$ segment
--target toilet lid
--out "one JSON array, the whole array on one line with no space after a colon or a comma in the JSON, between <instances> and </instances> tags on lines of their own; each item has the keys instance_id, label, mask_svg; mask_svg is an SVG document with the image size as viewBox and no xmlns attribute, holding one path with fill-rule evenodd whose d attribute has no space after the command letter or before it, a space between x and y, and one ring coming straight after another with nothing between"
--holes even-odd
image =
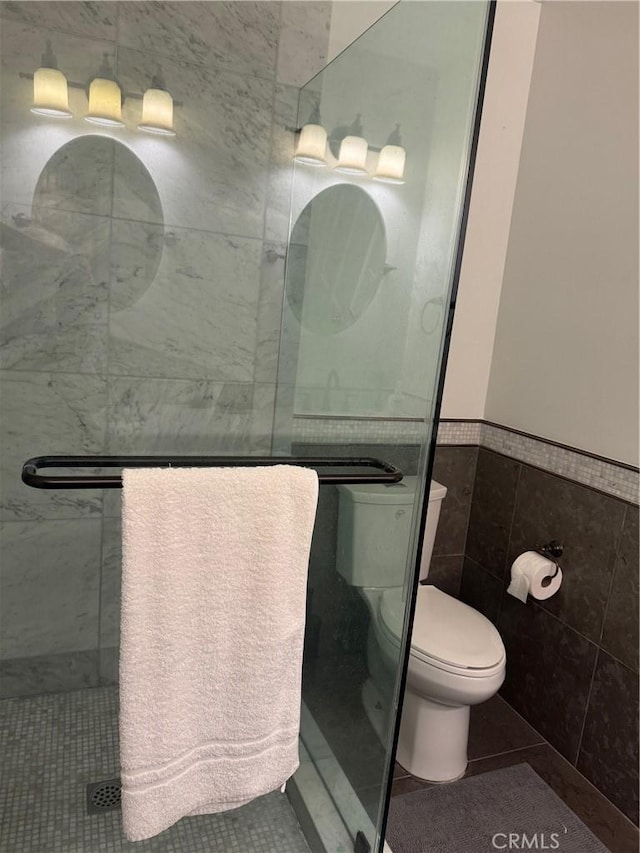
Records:
<instances>
[{"instance_id":1,"label":"toilet lid","mask_svg":"<svg viewBox=\"0 0 640 853\"><path fill-rule=\"evenodd\" d=\"M488 669L499 663L504 657L504 647L499 633L490 621L474 609L429 585L419 585L418 590L411 645L413 650L427 657L464 669ZM405 607L402 598L402 588L393 588L383 594L380 609L381 619L388 630L398 638L401 634Z\"/></svg>"}]
</instances>

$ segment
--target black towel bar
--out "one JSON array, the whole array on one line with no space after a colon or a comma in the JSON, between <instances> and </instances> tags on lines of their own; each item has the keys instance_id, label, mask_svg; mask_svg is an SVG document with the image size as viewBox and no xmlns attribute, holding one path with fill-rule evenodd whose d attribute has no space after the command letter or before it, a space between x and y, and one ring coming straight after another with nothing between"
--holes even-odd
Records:
<instances>
[{"instance_id":1,"label":"black towel bar","mask_svg":"<svg viewBox=\"0 0 640 853\"><path fill-rule=\"evenodd\" d=\"M387 462L369 457L296 457L222 456L211 457L195 456L40 456L27 460L22 467L22 480L27 486L43 489L94 489L122 487L122 475L83 474L65 475L43 475L38 472L44 468L128 468L151 467L212 467L267 466L283 464L304 466L314 468L364 468L369 470L357 472L318 472L319 482L323 484L351 484L364 483L392 484L402 480L403 474L398 468Z\"/></svg>"}]
</instances>

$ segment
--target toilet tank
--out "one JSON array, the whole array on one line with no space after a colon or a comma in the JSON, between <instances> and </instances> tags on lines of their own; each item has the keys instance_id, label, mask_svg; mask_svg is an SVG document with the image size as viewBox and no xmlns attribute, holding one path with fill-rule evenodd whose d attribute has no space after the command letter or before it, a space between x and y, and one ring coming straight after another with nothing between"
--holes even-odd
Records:
<instances>
[{"instance_id":1,"label":"toilet tank","mask_svg":"<svg viewBox=\"0 0 640 853\"><path fill-rule=\"evenodd\" d=\"M393 587L403 585L406 567L417 478L410 475L397 484L359 484L338 486L339 504L336 568L349 584L356 587ZM430 490L427 526L422 564L428 568L442 499L446 493L446 488L432 481ZM426 557L426 546L430 542L429 553ZM429 517L436 515L432 524Z\"/></svg>"}]
</instances>

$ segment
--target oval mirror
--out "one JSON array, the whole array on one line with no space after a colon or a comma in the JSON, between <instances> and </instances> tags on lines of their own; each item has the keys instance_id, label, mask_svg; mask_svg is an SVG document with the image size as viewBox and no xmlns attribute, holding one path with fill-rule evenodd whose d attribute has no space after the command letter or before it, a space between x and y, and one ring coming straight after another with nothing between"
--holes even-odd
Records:
<instances>
[{"instance_id":1,"label":"oval mirror","mask_svg":"<svg viewBox=\"0 0 640 853\"><path fill-rule=\"evenodd\" d=\"M303 210L294 226L288 251L286 292L288 302L294 314L305 328L321 334L334 334L348 328L360 318L375 296L384 272L386 253L386 238L383 220L376 204L365 191L349 184L339 184L320 192Z\"/></svg>"},{"instance_id":2,"label":"oval mirror","mask_svg":"<svg viewBox=\"0 0 640 853\"><path fill-rule=\"evenodd\" d=\"M85 135L74 139L59 148L47 162L38 179L31 208L31 223L40 240L75 258L84 257L95 281L110 280L111 311L121 310L135 303L153 282L159 265L164 243L163 211L157 188L144 163L124 144L105 136ZM108 221L107 217L113 217L108 240L104 240L97 224Z\"/></svg>"}]
</instances>

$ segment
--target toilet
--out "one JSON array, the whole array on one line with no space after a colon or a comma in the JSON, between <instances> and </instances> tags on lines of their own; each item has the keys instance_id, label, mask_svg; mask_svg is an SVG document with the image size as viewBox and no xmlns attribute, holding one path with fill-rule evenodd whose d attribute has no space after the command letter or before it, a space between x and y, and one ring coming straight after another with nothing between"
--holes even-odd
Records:
<instances>
[{"instance_id":1,"label":"toilet","mask_svg":"<svg viewBox=\"0 0 640 853\"><path fill-rule=\"evenodd\" d=\"M403 709L396 760L411 774L431 782L450 782L463 776L466 769L470 706L486 701L498 691L505 677L506 653L497 628L479 612L432 586L420 584L418 588ZM405 579L417 477L406 477L398 484L340 485L336 568L348 584L356 588L366 603L371 617L367 648L369 677L362 689L362 701L369 720L383 742L387 743L405 613ZM419 580L427 578L442 501L446 495L446 487L431 481Z\"/></svg>"}]
</instances>

